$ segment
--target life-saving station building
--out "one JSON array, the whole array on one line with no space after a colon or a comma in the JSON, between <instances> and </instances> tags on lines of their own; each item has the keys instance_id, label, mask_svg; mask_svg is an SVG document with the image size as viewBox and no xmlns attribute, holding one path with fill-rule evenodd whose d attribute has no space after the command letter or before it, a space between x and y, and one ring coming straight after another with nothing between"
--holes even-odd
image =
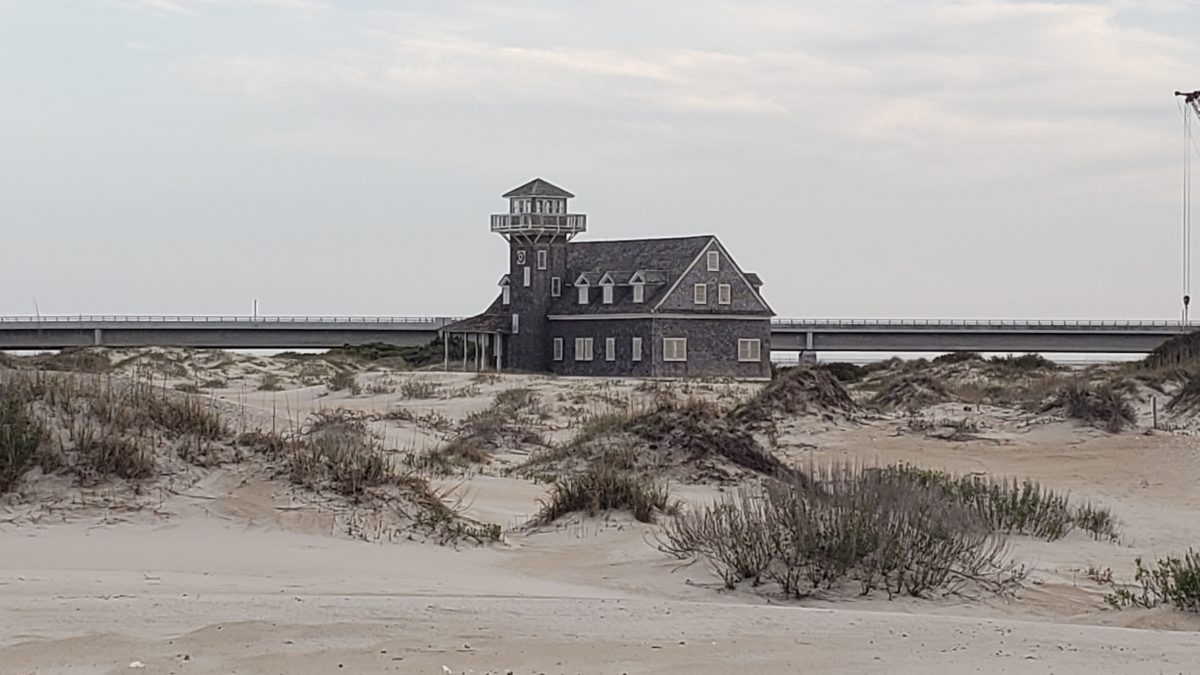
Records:
<instances>
[{"instance_id":1,"label":"life-saving station building","mask_svg":"<svg viewBox=\"0 0 1200 675\"><path fill-rule=\"evenodd\" d=\"M586 228L586 215L569 212L570 193L538 177L502 196L509 201L508 213L491 215L491 230L509 241L509 269L499 282L500 293L483 313L445 326L442 337L462 336L465 344L477 345L474 365L479 369L545 372L576 376L631 376L656 377L723 376L750 378L769 377L770 318L775 314L761 295L762 280L755 274L743 271L715 235L599 241L574 241Z\"/></svg>"}]
</instances>

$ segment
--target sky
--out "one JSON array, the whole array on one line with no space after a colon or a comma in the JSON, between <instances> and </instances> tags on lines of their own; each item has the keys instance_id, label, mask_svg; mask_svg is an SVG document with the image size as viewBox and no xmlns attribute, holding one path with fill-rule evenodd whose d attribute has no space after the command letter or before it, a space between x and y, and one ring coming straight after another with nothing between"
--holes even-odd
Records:
<instances>
[{"instance_id":1,"label":"sky","mask_svg":"<svg viewBox=\"0 0 1200 675\"><path fill-rule=\"evenodd\" d=\"M573 192L572 211L588 214L588 239L717 234L743 269L761 274L765 297L782 317L1177 319L1181 292L1182 124L1176 89L1200 89L1200 3L1188 0L1115 0L1110 2L673 0L90 0L0 0L0 314L249 314L300 315L464 315L482 310L494 297L506 264L505 241L488 231L488 215L508 208L500 195L538 175Z\"/></svg>"}]
</instances>

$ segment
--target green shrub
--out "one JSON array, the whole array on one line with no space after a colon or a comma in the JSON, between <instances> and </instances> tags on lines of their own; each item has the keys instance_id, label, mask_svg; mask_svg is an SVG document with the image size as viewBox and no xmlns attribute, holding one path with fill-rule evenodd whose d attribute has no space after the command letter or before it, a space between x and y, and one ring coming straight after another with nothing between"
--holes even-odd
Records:
<instances>
[{"instance_id":1,"label":"green shrub","mask_svg":"<svg viewBox=\"0 0 1200 675\"><path fill-rule=\"evenodd\" d=\"M1138 588L1125 587L1117 589L1105 599L1113 606L1119 608L1129 606L1154 607L1164 603L1180 610L1190 612L1200 612L1200 552L1190 549L1181 557L1173 557L1157 560L1153 566L1144 566L1141 557L1136 559L1135 583Z\"/></svg>"},{"instance_id":2,"label":"green shrub","mask_svg":"<svg viewBox=\"0 0 1200 675\"><path fill-rule=\"evenodd\" d=\"M830 373L840 382L845 383L853 383L861 381L865 376L865 372L862 366L846 362L829 362L818 365L820 369Z\"/></svg>"},{"instance_id":3,"label":"green shrub","mask_svg":"<svg viewBox=\"0 0 1200 675\"><path fill-rule=\"evenodd\" d=\"M575 512L585 512L591 515L601 512L617 510L628 510L640 522L653 523L657 512L672 513L677 512L677 506L671 502L667 486L649 478L623 469L609 462L597 462L584 471L558 480L547 497L541 500L542 508L534 519L535 524L548 524L567 514Z\"/></svg>"},{"instance_id":4,"label":"green shrub","mask_svg":"<svg viewBox=\"0 0 1200 675\"><path fill-rule=\"evenodd\" d=\"M1048 408L1060 408L1067 417L1103 427L1113 433L1118 433L1137 422L1136 411L1128 399L1126 391L1119 387L1109 384L1092 387L1078 381L1069 383L1058 391Z\"/></svg>"},{"instance_id":5,"label":"green shrub","mask_svg":"<svg viewBox=\"0 0 1200 675\"><path fill-rule=\"evenodd\" d=\"M406 379L400 384L399 391L404 398L411 399L429 399L436 398L439 392L440 388L439 384L423 377L411 377Z\"/></svg>"},{"instance_id":6,"label":"green shrub","mask_svg":"<svg viewBox=\"0 0 1200 675\"><path fill-rule=\"evenodd\" d=\"M335 391L349 390L352 395L356 395L361 392L356 376L352 371L338 369L326 381L327 388L331 391Z\"/></svg>"},{"instance_id":7,"label":"green shrub","mask_svg":"<svg viewBox=\"0 0 1200 675\"><path fill-rule=\"evenodd\" d=\"M988 360L989 369L995 374L1001 376L1017 376L1026 375L1042 371L1051 371L1060 370L1060 366L1038 354L1024 354L1019 356L1008 355L1001 357L994 357Z\"/></svg>"},{"instance_id":8,"label":"green shrub","mask_svg":"<svg viewBox=\"0 0 1200 675\"><path fill-rule=\"evenodd\" d=\"M275 373L265 373L262 377L258 386L258 391L278 391L282 390L282 381L279 375Z\"/></svg>"},{"instance_id":9,"label":"green shrub","mask_svg":"<svg viewBox=\"0 0 1200 675\"><path fill-rule=\"evenodd\" d=\"M23 474L37 462L39 448L46 439L45 429L38 421L29 415L23 403L0 385L0 494L9 490Z\"/></svg>"}]
</instances>

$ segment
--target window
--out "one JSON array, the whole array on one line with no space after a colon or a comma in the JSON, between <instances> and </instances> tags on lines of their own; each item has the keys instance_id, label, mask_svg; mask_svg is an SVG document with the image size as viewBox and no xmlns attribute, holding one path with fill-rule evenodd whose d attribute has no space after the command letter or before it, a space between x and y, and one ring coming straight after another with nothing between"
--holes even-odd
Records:
<instances>
[{"instance_id":1,"label":"window","mask_svg":"<svg viewBox=\"0 0 1200 675\"><path fill-rule=\"evenodd\" d=\"M518 265L524 265L526 260L526 254L525 250L518 250L516 256L516 260Z\"/></svg>"},{"instance_id":2,"label":"window","mask_svg":"<svg viewBox=\"0 0 1200 675\"><path fill-rule=\"evenodd\" d=\"M708 271L719 271L720 267L719 260L720 262L720 257L719 252L714 250L707 253L707 267Z\"/></svg>"},{"instance_id":3,"label":"window","mask_svg":"<svg viewBox=\"0 0 1200 675\"><path fill-rule=\"evenodd\" d=\"M511 332L514 334L519 334L519 315L514 313L512 316L512 328Z\"/></svg>"},{"instance_id":4,"label":"window","mask_svg":"<svg viewBox=\"0 0 1200 675\"><path fill-rule=\"evenodd\" d=\"M537 264L537 269L542 270L547 270L548 251L543 249L536 252Z\"/></svg>"},{"instance_id":5,"label":"window","mask_svg":"<svg viewBox=\"0 0 1200 675\"><path fill-rule=\"evenodd\" d=\"M563 361L564 342L563 338L559 337L555 337L553 340L553 361Z\"/></svg>"},{"instance_id":6,"label":"window","mask_svg":"<svg viewBox=\"0 0 1200 675\"><path fill-rule=\"evenodd\" d=\"M528 288L531 284L531 269L527 266L523 268L523 285Z\"/></svg>"},{"instance_id":7,"label":"window","mask_svg":"<svg viewBox=\"0 0 1200 675\"><path fill-rule=\"evenodd\" d=\"M575 338L575 361L593 361L593 338Z\"/></svg>"},{"instance_id":8,"label":"window","mask_svg":"<svg viewBox=\"0 0 1200 675\"><path fill-rule=\"evenodd\" d=\"M686 338L663 338L663 360L670 362L682 362L687 360L687 342Z\"/></svg>"},{"instance_id":9,"label":"window","mask_svg":"<svg viewBox=\"0 0 1200 675\"><path fill-rule=\"evenodd\" d=\"M502 289L502 305L509 305L511 300L510 293L510 287L505 285Z\"/></svg>"},{"instance_id":10,"label":"window","mask_svg":"<svg viewBox=\"0 0 1200 675\"><path fill-rule=\"evenodd\" d=\"M722 305L727 305L731 304L731 288L730 284L718 284L718 303Z\"/></svg>"},{"instance_id":11,"label":"window","mask_svg":"<svg viewBox=\"0 0 1200 675\"><path fill-rule=\"evenodd\" d=\"M602 287L602 300L604 304L613 304L613 289L614 287L610 284Z\"/></svg>"},{"instance_id":12,"label":"window","mask_svg":"<svg viewBox=\"0 0 1200 675\"><path fill-rule=\"evenodd\" d=\"M612 337L608 337L605 341L605 361L615 361L616 355L615 356L616 344L616 338Z\"/></svg>"},{"instance_id":13,"label":"window","mask_svg":"<svg viewBox=\"0 0 1200 675\"><path fill-rule=\"evenodd\" d=\"M642 360L642 337L632 337L632 361L639 362Z\"/></svg>"},{"instance_id":14,"label":"window","mask_svg":"<svg viewBox=\"0 0 1200 675\"><path fill-rule=\"evenodd\" d=\"M738 339L738 360L744 362L757 362L761 361L761 343L760 339Z\"/></svg>"},{"instance_id":15,"label":"window","mask_svg":"<svg viewBox=\"0 0 1200 675\"><path fill-rule=\"evenodd\" d=\"M552 297L561 297L561 277L551 277L551 293Z\"/></svg>"},{"instance_id":16,"label":"window","mask_svg":"<svg viewBox=\"0 0 1200 675\"><path fill-rule=\"evenodd\" d=\"M578 304L582 305L586 305L589 301L588 292L588 286L577 286L578 292Z\"/></svg>"},{"instance_id":17,"label":"window","mask_svg":"<svg viewBox=\"0 0 1200 675\"><path fill-rule=\"evenodd\" d=\"M707 304L707 284L694 284L694 304L701 304L699 305Z\"/></svg>"},{"instance_id":18,"label":"window","mask_svg":"<svg viewBox=\"0 0 1200 675\"><path fill-rule=\"evenodd\" d=\"M644 300L644 284L637 283L632 285L633 291L633 303L642 303Z\"/></svg>"}]
</instances>

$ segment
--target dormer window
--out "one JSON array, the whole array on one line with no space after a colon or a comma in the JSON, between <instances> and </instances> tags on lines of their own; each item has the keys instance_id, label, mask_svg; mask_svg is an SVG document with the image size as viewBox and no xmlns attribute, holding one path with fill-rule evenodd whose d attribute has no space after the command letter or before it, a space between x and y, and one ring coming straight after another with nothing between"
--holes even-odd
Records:
<instances>
[{"instance_id":1,"label":"dormer window","mask_svg":"<svg viewBox=\"0 0 1200 675\"><path fill-rule=\"evenodd\" d=\"M707 270L711 272L719 271L720 267L720 253L714 250L707 253Z\"/></svg>"},{"instance_id":2,"label":"dormer window","mask_svg":"<svg viewBox=\"0 0 1200 675\"><path fill-rule=\"evenodd\" d=\"M644 302L644 284L640 283L634 283L632 286L632 299L634 303L640 303Z\"/></svg>"},{"instance_id":3,"label":"dormer window","mask_svg":"<svg viewBox=\"0 0 1200 675\"><path fill-rule=\"evenodd\" d=\"M587 285L583 286L577 286L578 294L578 304L583 305L587 305L589 302L589 289Z\"/></svg>"},{"instance_id":4,"label":"dormer window","mask_svg":"<svg viewBox=\"0 0 1200 675\"><path fill-rule=\"evenodd\" d=\"M602 302L605 304L613 304L613 285L609 284L602 287Z\"/></svg>"},{"instance_id":5,"label":"dormer window","mask_svg":"<svg viewBox=\"0 0 1200 675\"><path fill-rule=\"evenodd\" d=\"M504 286L502 289L502 305L509 305L511 302L511 295L509 286Z\"/></svg>"}]
</instances>

